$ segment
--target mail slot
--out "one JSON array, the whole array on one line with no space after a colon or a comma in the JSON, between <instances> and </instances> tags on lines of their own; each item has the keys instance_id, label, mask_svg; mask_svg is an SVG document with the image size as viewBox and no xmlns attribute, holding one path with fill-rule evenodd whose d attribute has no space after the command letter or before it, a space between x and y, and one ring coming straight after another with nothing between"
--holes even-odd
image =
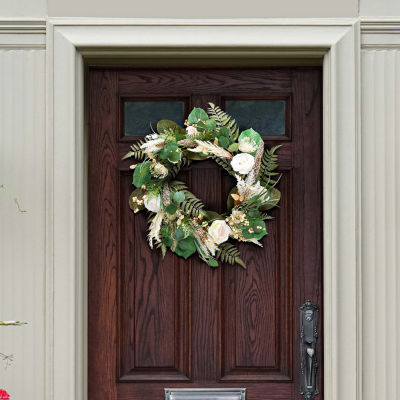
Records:
<instances>
[{"instance_id":1,"label":"mail slot","mask_svg":"<svg viewBox=\"0 0 400 400\"><path fill-rule=\"evenodd\" d=\"M246 388L241 388L205 389L201 388L187 389L172 389L165 388L165 400L246 400Z\"/></svg>"}]
</instances>

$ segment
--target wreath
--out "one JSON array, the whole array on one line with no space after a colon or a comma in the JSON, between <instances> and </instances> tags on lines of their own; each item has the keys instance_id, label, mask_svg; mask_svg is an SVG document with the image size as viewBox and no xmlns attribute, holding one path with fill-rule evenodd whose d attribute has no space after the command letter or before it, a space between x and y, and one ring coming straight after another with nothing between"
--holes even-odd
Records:
<instances>
[{"instance_id":1,"label":"wreath","mask_svg":"<svg viewBox=\"0 0 400 400\"><path fill-rule=\"evenodd\" d=\"M209 102L208 113L200 108L194 108L185 122L186 129L169 120L160 120L157 125L157 131L133 145L123 159L132 158L142 162L130 166L133 171L133 184L136 188L130 196L129 201L130 208L136 213L144 209L149 211L149 227L148 240L150 247L160 248L164 257L168 249L178 255L186 259L197 252L199 257L211 267L218 267L220 262L239 265L246 268L237 248L232 243L228 242L229 238L242 242L248 242L261 246L260 240L267 234L265 220L272 218L267 211L276 206L280 199L280 193L276 186L280 175L275 171L278 165L276 151L280 146L264 149L264 143L260 135L253 129L248 129L240 133L235 120L217 106ZM189 191L185 183L175 179L181 169L196 160L203 160L211 158L237 180L236 186L230 191L227 201L228 213L221 215L215 212L206 210L202 201Z\"/></svg>"}]
</instances>

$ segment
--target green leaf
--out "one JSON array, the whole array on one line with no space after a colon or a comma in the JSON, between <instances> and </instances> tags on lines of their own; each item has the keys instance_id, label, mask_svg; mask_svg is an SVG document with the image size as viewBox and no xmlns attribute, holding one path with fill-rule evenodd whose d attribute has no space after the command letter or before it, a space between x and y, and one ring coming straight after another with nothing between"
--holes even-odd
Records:
<instances>
[{"instance_id":1,"label":"green leaf","mask_svg":"<svg viewBox=\"0 0 400 400\"><path fill-rule=\"evenodd\" d=\"M250 222L249 226L243 227L242 230L242 234L245 239L251 239L253 238L258 240L265 236L267 234L266 229L265 223L262 219L258 219Z\"/></svg>"},{"instance_id":2,"label":"green leaf","mask_svg":"<svg viewBox=\"0 0 400 400\"><path fill-rule=\"evenodd\" d=\"M182 203L185 199L185 195L183 191L177 191L174 195L173 197L174 201L178 203Z\"/></svg>"},{"instance_id":3,"label":"green leaf","mask_svg":"<svg viewBox=\"0 0 400 400\"><path fill-rule=\"evenodd\" d=\"M176 151L178 148L178 146L176 142L174 141L169 141L166 146L167 149L171 151Z\"/></svg>"},{"instance_id":4,"label":"green leaf","mask_svg":"<svg viewBox=\"0 0 400 400\"><path fill-rule=\"evenodd\" d=\"M183 230L181 229L176 229L174 233L174 238L179 241L180 240L184 238L185 234Z\"/></svg>"},{"instance_id":5,"label":"green leaf","mask_svg":"<svg viewBox=\"0 0 400 400\"><path fill-rule=\"evenodd\" d=\"M237 152L239 148L239 143L235 142L236 143L232 143L228 148L228 151L232 153L235 152Z\"/></svg>"},{"instance_id":6,"label":"green leaf","mask_svg":"<svg viewBox=\"0 0 400 400\"><path fill-rule=\"evenodd\" d=\"M228 137L232 134L231 133L230 129L225 126L222 126L219 131L219 136L224 136Z\"/></svg>"},{"instance_id":7,"label":"green leaf","mask_svg":"<svg viewBox=\"0 0 400 400\"><path fill-rule=\"evenodd\" d=\"M209 118L207 121L206 119L205 125L208 130L215 130L216 128L216 122L214 120L210 119ZM206 117L208 118L208 116Z\"/></svg>"},{"instance_id":8,"label":"green leaf","mask_svg":"<svg viewBox=\"0 0 400 400\"><path fill-rule=\"evenodd\" d=\"M206 121L209 119L209 118L206 112L201 108L194 108L190 114L189 113L188 120L189 124L194 124L198 123L199 120Z\"/></svg>"},{"instance_id":9,"label":"green leaf","mask_svg":"<svg viewBox=\"0 0 400 400\"><path fill-rule=\"evenodd\" d=\"M219 265L219 264L215 259L209 258L207 262L209 266L214 267L218 267Z\"/></svg>"},{"instance_id":10,"label":"green leaf","mask_svg":"<svg viewBox=\"0 0 400 400\"><path fill-rule=\"evenodd\" d=\"M247 139L254 145L258 148L259 145L262 140L261 136L254 130L251 128L246 130L241 133L238 139L239 143L245 139ZM254 152L253 152L249 154L255 155L257 151L257 148Z\"/></svg>"},{"instance_id":11,"label":"green leaf","mask_svg":"<svg viewBox=\"0 0 400 400\"><path fill-rule=\"evenodd\" d=\"M230 142L230 140L228 138L224 136L220 136L218 139L218 143L221 147L226 148L229 146Z\"/></svg>"},{"instance_id":12,"label":"green leaf","mask_svg":"<svg viewBox=\"0 0 400 400\"><path fill-rule=\"evenodd\" d=\"M173 130L174 132L181 133L185 134L185 130L181 127L175 122L170 120L160 120L157 124L157 132L161 134L165 132L167 130Z\"/></svg>"},{"instance_id":13,"label":"green leaf","mask_svg":"<svg viewBox=\"0 0 400 400\"><path fill-rule=\"evenodd\" d=\"M178 162L181 158L181 153L177 151L171 151L168 156L168 160L173 163L174 163Z\"/></svg>"},{"instance_id":14,"label":"green leaf","mask_svg":"<svg viewBox=\"0 0 400 400\"><path fill-rule=\"evenodd\" d=\"M170 236L166 236L162 238L162 240L163 244L164 244L169 247L172 246L173 242L173 238Z\"/></svg>"},{"instance_id":15,"label":"green leaf","mask_svg":"<svg viewBox=\"0 0 400 400\"><path fill-rule=\"evenodd\" d=\"M176 213L177 209L177 205L173 203L169 204L166 208L166 212L170 214L170 215L174 215Z\"/></svg>"},{"instance_id":16,"label":"green leaf","mask_svg":"<svg viewBox=\"0 0 400 400\"><path fill-rule=\"evenodd\" d=\"M186 259L196 252L196 246L193 237L189 237L178 241L177 245L175 249L175 253L179 256L180 256Z\"/></svg>"},{"instance_id":17,"label":"green leaf","mask_svg":"<svg viewBox=\"0 0 400 400\"><path fill-rule=\"evenodd\" d=\"M274 207L278 204L280 200L281 194L279 190L275 188L270 188L269 190L268 188L269 197L270 198L259 207L260 210L265 211L270 209Z\"/></svg>"},{"instance_id":18,"label":"green leaf","mask_svg":"<svg viewBox=\"0 0 400 400\"><path fill-rule=\"evenodd\" d=\"M149 161L148 161L138 164L134 171L133 178L133 185L139 188L140 187L149 183L151 179L150 166L153 164Z\"/></svg>"}]
</instances>

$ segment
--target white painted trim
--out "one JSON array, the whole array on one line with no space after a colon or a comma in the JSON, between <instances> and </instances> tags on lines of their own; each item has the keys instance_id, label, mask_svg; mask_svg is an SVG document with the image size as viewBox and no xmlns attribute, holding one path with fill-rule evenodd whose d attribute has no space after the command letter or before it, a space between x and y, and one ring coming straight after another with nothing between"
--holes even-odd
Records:
<instances>
[{"instance_id":1,"label":"white painted trim","mask_svg":"<svg viewBox=\"0 0 400 400\"><path fill-rule=\"evenodd\" d=\"M41 20L26 20L0 19L0 48L20 49L29 48L45 48L46 37L46 22Z\"/></svg>"},{"instance_id":2,"label":"white painted trim","mask_svg":"<svg viewBox=\"0 0 400 400\"><path fill-rule=\"evenodd\" d=\"M362 48L369 48L373 49L398 48L400 47L400 18L387 18L382 17L378 18L361 18Z\"/></svg>"},{"instance_id":3,"label":"white painted trim","mask_svg":"<svg viewBox=\"0 0 400 400\"><path fill-rule=\"evenodd\" d=\"M314 54L322 50L324 57L324 131L323 135L324 177L324 342L325 400L361 399L361 372L360 355L361 343L360 322L361 314L358 254L359 206L359 119L359 23L355 20L169 20L50 19L48 23L47 62L48 83L47 174L47 212L48 223L47 292L49 301L54 300L54 309L47 309L47 400L86 400L85 379L80 376L86 365L85 346L86 252L86 235L85 208L86 182L84 165L86 161L83 116L83 54L88 55L92 50L99 56L106 47L105 56L124 47L133 58L137 50L161 48L166 52L172 48L179 48L183 56L200 51L210 57L218 57L217 50L222 48L234 58L238 48L262 50L266 58L273 57L277 50Z\"/></svg>"}]
</instances>

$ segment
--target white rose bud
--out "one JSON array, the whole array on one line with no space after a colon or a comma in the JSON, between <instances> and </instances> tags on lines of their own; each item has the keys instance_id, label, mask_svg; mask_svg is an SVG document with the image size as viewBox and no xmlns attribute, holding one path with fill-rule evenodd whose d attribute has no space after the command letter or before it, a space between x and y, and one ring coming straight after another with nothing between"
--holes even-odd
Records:
<instances>
[{"instance_id":1,"label":"white rose bud","mask_svg":"<svg viewBox=\"0 0 400 400\"><path fill-rule=\"evenodd\" d=\"M219 244L224 242L228 240L229 237L232 232L231 229L227 223L223 220L215 220L211 225L208 230L209 235L210 235L216 244Z\"/></svg>"},{"instance_id":2,"label":"white rose bud","mask_svg":"<svg viewBox=\"0 0 400 400\"><path fill-rule=\"evenodd\" d=\"M161 207L161 196L159 195L155 196L151 196L147 197L144 201L144 205L149 211L154 212L156 213L160 211Z\"/></svg>"},{"instance_id":3,"label":"white rose bud","mask_svg":"<svg viewBox=\"0 0 400 400\"><path fill-rule=\"evenodd\" d=\"M252 169L254 165L255 161L253 156L247 153L241 153L234 156L231 161L231 165L234 171L238 172L240 174L248 174Z\"/></svg>"}]
</instances>

